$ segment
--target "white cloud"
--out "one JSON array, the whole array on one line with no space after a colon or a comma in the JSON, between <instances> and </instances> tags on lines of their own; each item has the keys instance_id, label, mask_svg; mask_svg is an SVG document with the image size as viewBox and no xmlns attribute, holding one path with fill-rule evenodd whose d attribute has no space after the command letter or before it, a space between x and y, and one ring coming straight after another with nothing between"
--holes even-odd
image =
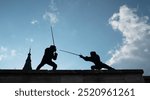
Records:
<instances>
[{"instance_id":1,"label":"white cloud","mask_svg":"<svg viewBox=\"0 0 150 100\"><path fill-rule=\"evenodd\" d=\"M52 26L53 25L56 24L58 21L58 15L59 13L54 1L55 0L51 0L50 3L48 12L47 10L43 16L43 19L48 20Z\"/></svg>"},{"instance_id":2,"label":"white cloud","mask_svg":"<svg viewBox=\"0 0 150 100\"><path fill-rule=\"evenodd\" d=\"M10 51L11 56L16 56L16 49L15 51L14 49Z\"/></svg>"},{"instance_id":3,"label":"white cloud","mask_svg":"<svg viewBox=\"0 0 150 100\"><path fill-rule=\"evenodd\" d=\"M7 50L7 48L2 46L0 48L0 52L6 52Z\"/></svg>"},{"instance_id":4,"label":"white cloud","mask_svg":"<svg viewBox=\"0 0 150 100\"><path fill-rule=\"evenodd\" d=\"M56 24L58 20L57 15L56 13L50 12L46 12L43 16L44 19L50 21L50 22L52 25Z\"/></svg>"},{"instance_id":5,"label":"white cloud","mask_svg":"<svg viewBox=\"0 0 150 100\"><path fill-rule=\"evenodd\" d=\"M54 0L50 0L50 5L49 6L50 10L58 12L57 11L58 9L57 8Z\"/></svg>"},{"instance_id":6,"label":"white cloud","mask_svg":"<svg viewBox=\"0 0 150 100\"><path fill-rule=\"evenodd\" d=\"M1 61L7 57L6 55L2 54L0 54L0 61Z\"/></svg>"},{"instance_id":7,"label":"white cloud","mask_svg":"<svg viewBox=\"0 0 150 100\"><path fill-rule=\"evenodd\" d=\"M0 61L7 59L8 57L12 57L16 56L17 53L15 49L9 49L3 46L1 46L0 49Z\"/></svg>"},{"instance_id":8,"label":"white cloud","mask_svg":"<svg viewBox=\"0 0 150 100\"><path fill-rule=\"evenodd\" d=\"M150 26L148 22L149 18L148 16L140 17L136 14L137 10L138 9L132 9L126 6L126 5L122 5L124 6L121 6L118 13L114 13L112 17L109 19L109 23L112 27L114 30L118 30L122 33L123 37L122 41L122 45L112 53L112 50L110 50L110 52L112 55L111 59L107 62L109 65L113 65L119 68L119 67L128 68L143 68L145 69L145 73L148 73L147 69L150 69L150 64L149 60L150 56ZM150 75L150 72L149 73Z\"/></svg>"},{"instance_id":9,"label":"white cloud","mask_svg":"<svg viewBox=\"0 0 150 100\"><path fill-rule=\"evenodd\" d=\"M33 19L31 22L32 25L38 24L39 23L38 20Z\"/></svg>"},{"instance_id":10,"label":"white cloud","mask_svg":"<svg viewBox=\"0 0 150 100\"><path fill-rule=\"evenodd\" d=\"M34 39L32 38L26 38L25 40L28 42L33 43L34 41Z\"/></svg>"},{"instance_id":11,"label":"white cloud","mask_svg":"<svg viewBox=\"0 0 150 100\"><path fill-rule=\"evenodd\" d=\"M1 61L7 57L6 53L8 49L6 47L2 46L0 48L0 61Z\"/></svg>"}]
</instances>

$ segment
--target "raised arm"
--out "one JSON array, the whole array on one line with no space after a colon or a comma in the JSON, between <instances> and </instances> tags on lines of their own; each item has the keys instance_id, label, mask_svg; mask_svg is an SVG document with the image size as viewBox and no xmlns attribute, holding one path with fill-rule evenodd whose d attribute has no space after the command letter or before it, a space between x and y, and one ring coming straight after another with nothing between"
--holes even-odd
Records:
<instances>
[{"instance_id":1,"label":"raised arm","mask_svg":"<svg viewBox=\"0 0 150 100\"><path fill-rule=\"evenodd\" d=\"M91 57L87 57L87 56L84 57L83 55L79 55L80 57L81 58L85 60L86 61L91 61Z\"/></svg>"}]
</instances>

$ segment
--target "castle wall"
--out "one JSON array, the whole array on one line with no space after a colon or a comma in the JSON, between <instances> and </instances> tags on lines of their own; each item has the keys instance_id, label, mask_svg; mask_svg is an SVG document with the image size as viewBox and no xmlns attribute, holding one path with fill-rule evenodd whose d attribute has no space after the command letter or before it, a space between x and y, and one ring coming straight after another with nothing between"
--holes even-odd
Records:
<instances>
[{"instance_id":1,"label":"castle wall","mask_svg":"<svg viewBox=\"0 0 150 100\"><path fill-rule=\"evenodd\" d=\"M31 71L13 70L0 70L0 82L3 83L3 82L10 83L143 83L144 81L143 74L143 70L122 70L110 71L106 70L100 71L82 70L62 70L50 71L46 70L34 71L36 70Z\"/></svg>"}]
</instances>

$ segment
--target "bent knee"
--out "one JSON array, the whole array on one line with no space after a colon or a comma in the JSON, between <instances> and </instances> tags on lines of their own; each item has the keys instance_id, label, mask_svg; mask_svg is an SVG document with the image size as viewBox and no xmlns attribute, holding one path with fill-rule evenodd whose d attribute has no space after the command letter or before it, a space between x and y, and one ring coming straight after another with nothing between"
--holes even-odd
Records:
<instances>
[{"instance_id":1,"label":"bent knee","mask_svg":"<svg viewBox=\"0 0 150 100\"><path fill-rule=\"evenodd\" d=\"M57 68L57 64L54 64L53 67Z\"/></svg>"},{"instance_id":2,"label":"bent knee","mask_svg":"<svg viewBox=\"0 0 150 100\"><path fill-rule=\"evenodd\" d=\"M91 70L94 70L95 68L95 66L91 66Z\"/></svg>"}]
</instances>

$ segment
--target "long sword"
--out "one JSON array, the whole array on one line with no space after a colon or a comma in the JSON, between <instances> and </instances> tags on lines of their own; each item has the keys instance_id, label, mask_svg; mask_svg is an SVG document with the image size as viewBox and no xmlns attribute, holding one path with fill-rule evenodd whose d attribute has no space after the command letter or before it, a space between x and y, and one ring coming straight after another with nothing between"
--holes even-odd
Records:
<instances>
[{"instance_id":1,"label":"long sword","mask_svg":"<svg viewBox=\"0 0 150 100\"><path fill-rule=\"evenodd\" d=\"M53 45L55 45L54 37L53 33L53 29L51 25L51 33L52 37Z\"/></svg>"},{"instance_id":2,"label":"long sword","mask_svg":"<svg viewBox=\"0 0 150 100\"><path fill-rule=\"evenodd\" d=\"M69 51L63 50L59 50L66 53L67 53L78 56L80 55Z\"/></svg>"}]
</instances>

